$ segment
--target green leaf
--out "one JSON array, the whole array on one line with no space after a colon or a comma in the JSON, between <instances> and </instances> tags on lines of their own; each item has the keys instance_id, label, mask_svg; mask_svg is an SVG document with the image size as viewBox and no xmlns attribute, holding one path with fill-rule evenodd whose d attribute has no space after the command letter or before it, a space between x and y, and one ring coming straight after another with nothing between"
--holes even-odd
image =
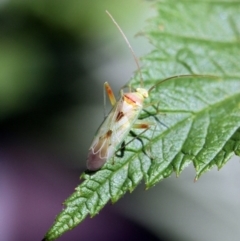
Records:
<instances>
[{"instance_id":1,"label":"green leaf","mask_svg":"<svg viewBox=\"0 0 240 241\"><path fill-rule=\"evenodd\" d=\"M153 51L142 59L144 67L142 70L145 88L155 87L150 92L150 97L140 118L154 124L151 128L143 133L133 130L140 137L134 139L129 135L127 142L133 140L127 145L123 158L114 157L114 165L112 160L108 160L104 167L93 175L82 174L84 181L77 187L75 192L64 202L65 208L57 217L55 222L46 235L44 240L53 240L77 225L88 215L95 216L110 199L114 203L128 191L133 191L140 182L144 179L147 189L175 172L178 177L186 166L192 162L196 170L196 180L202 174L214 166L220 169L234 153L240 155L240 47L239 43L240 31L240 1L179 1L169 0L156 3L157 16L150 20L147 27L143 33L153 45ZM168 77L183 74L190 74L194 76L177 77L160 84L162 80ZM135 77L130 83L134 87L139 87L139 78Z\"/></svg>"}]
</instances>

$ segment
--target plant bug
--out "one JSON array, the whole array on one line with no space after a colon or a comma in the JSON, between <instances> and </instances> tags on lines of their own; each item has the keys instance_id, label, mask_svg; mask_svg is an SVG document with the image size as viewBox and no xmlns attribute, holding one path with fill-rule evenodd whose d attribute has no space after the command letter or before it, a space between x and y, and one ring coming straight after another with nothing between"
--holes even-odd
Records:
<instances>
[{"instance_id":1,"label":"plant bug","mask_svg":"<svg viewBox=\"0 0 240 241\"><path fill-rule=\"evenodd\" d=\"M106 92L113 107L112 109L103 122L100 126L94 138L89 150L87 161L87 169L90 171L97 171L103 166L105 162L113 156L123 142L126 137L129 133L132 127L133 128L149 129L149 123L136 122L143 108L143 103L146 98L148 98L148 91L143 88L137 88L135 92L123 93L121 90L121 95L120 100L116 101L114 94L109 84L105 81L104 85ZM123 32L110 13L107 10L106 12L109 16L117 27L125 40L132 53L138 68L139 73L141 74L139 65L137 59L131 46ZM142 76L141 78L141 84L142 82Z\"/></svg>"},{"instance_id":2,"label":"plant bug","mask_svg":"<svg viewBox=\"0 0 240 241\"><path fill-rule=\"evenodd\" d=\"M110 86L106 81L104 84L105 90L109 98L110 102L113 107L98 129L97 132L89 149L87 160L87 167L88 171L93 172L99 170L105 163L108 160L120 149L122 144L130 132L132 128L144 129L142 133L149 129L152 124L146 122L138 121L140 114L143 109L144 100L148 98L151 91L158 85L170 79L194 76L197 77L204 75L179 75L170 77L163 80L159 82L148 90L143 88L143 80L138 61L130 44L128 40L123 32L117 23L108 11L106 12L115 24L122 35L131 51L137 66L141 81L141 87L132 92L125 93L121 90L120 95L121 93L120 99L116 101L114 94ZM138 138L139 134L138 136L132 138Z\"/></svg>"}]
</instances>

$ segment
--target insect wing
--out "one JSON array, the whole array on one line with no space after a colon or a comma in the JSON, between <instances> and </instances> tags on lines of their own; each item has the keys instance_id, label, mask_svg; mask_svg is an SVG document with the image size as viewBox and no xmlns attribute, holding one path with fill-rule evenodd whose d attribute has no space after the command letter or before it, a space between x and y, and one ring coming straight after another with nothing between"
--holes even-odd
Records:
<instances>
[{"instance_id":1,"label":"insect wing","mask_svg":"<svg viewBox=\"0 0 240 241\"><path fill-rule=\"evenodd\" d=\"M112 137L112 145L115 145L117 149L118 148L128 134L133 124L136 120L142 108L140 106L136 106L128 103L124 100L122 98L121 103L121 105L117 113L116 118L114 121L115 124L112 127L112 132L113 130Z\"/></svg>"},{"instance_id":2,"label":"insect wing","mask_svg":"<svg viewBox=\"0 0 240 241\"><path fill-rule=\"evenodd\" d=\"M94 138L89 150L87 161L87 166L88 170L93 171L95 171L99 169L103 166L107 159L111 158L115 151L115 150L112 144L111 146L111 141L113 133L113 127L117 114L121 108L121 102L119 101L113 108L108 115L104 120L100 126Z\"/></svg>"},{"instance_id":3,"label":"insect wing","mask_svg":"<svg viewBox=\"0 0 240 241\"><path fill-rule=\"evenodd\" d=\"M115 152L128 134L133 124L137 118L142 108L141 105L134 105L126 102L123 96L117 103L103 122L99 128L95 136L92 144L89 151L87 162L87 166L88 170L95 171L101 168L105 162L113 156Z\"/></svg>"}]
</instances>

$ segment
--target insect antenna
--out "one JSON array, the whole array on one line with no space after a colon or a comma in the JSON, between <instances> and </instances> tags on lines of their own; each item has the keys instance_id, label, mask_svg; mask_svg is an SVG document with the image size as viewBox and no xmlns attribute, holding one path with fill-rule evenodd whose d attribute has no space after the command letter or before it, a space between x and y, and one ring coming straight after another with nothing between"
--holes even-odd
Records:
<instances>
[{"instance_id":1,"label":"insect antenna","mask_svg":"<svg viewBox=\"0 0 240 241\"><path fill-rule=\"evenodd\" d=\"M127 38L122 30L111 14L106 10L106 12L116 26L123 37L129 48L131 52L137 66L138 71L140 75L141 85L142 88L143 86L143 81L142 74L140 68L140 66L137 58L133 50L133 49L130 44Z\"/></svg>"},{"instance_id":2,"label":"insect antenna","mask_svg":"<svg viewBox=\"0 0 240 241\"><path fill-rule=\"evenodd\" d=\"M215 78L219 78L218 76L210 75L206 75L190 74L184 74L186 75L182 74L184 75L177 75L169 77L159 82L151 87L148 91L149 93L157 86L169 80L173 79L177 78L176 79L180 78L189 77L197 77L195 78L204 77Z\"/></svg>"}]
</instances>

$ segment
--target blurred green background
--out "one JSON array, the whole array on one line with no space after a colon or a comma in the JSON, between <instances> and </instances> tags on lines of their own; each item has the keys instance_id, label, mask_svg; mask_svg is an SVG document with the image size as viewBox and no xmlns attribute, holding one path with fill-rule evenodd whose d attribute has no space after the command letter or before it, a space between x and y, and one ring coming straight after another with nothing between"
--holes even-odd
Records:
<instances>
[{"instance_id":1,"label":"blurred green background","mask_svg":"<svg viewBox=\"0 0 240 241\"><path fill-rule=\"evenodd\" d=\"M135 34L141 27L146 17L147 2L134 0L130 1L87 1L81 0L61 1L19 1L6 1L1 4L0 50L0 124L2 131L24 138L32 138L51 149L71 156L72 163L68 161L65 165L73 165L77 167L85 166L85 160L88 148L96 129L103 119L103 82L108 81L117 92L122 85L128 81L134 69L136 69L134 61L122 37L115 26L105 12L106 8L111 12L129 37L131 43ZM76 157L77 163L72 160Z\"/></svg>"}]
</instances>

